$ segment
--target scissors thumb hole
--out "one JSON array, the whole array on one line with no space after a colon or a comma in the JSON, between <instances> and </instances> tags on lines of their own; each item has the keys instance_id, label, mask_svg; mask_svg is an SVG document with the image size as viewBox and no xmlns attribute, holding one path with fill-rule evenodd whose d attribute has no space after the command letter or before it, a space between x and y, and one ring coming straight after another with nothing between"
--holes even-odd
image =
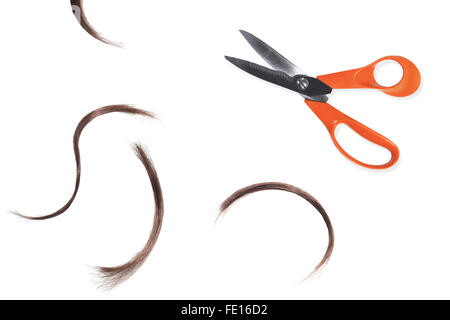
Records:
<instances>
[{"instance_id":1,"label":"scissors thumb hole","mask_svg":"<svg viewBox=\"0 0 450 320\"><path fill-rule=\"evenodd\" d=\"M393 60L384 60L375 65L374 76L375 80L380 86L385 87L391 87L396 85L400 82L404 75L404 71L401 65L397 62Z\"/></svg>"},{"instance_id":2,"label":"scissors thumb hole","mask_svg":"<svg viewBox=\"0 0 450 320\"><path fill-rule=\"evenodd\" d=\"M337 143L347 154L363 163L369 163L376 166L380 166L390 161L392 156L389 150L366 139L349 127L349 126L341 122L335 129L334 136Z\"/></svg>"},{"instance_id":3,"label":"scissors thumb hole","mask_svg":"<svg viewBox=\"0 0 450 320\"><path fill-rule=\"evenodd\" d=\"M405 58L400 56L386 56L362 68L345 71L326 75L318 76L317 78L334 89L355 89L360 88L377 89L389 95L397 97L406 97L416 92L420 85L421 81L421 76L419 70L412 62ZM376 69L379 64L381 69L383 61L393 62L400 64L402 71L401 79L396 84L389 86L383 86L384 80L380 80L379 76L377 81L376 77L378 73Z\"/></svg>"},{"instance_id":4,"label":"scissors thumb hole","mask_svg":"<svg viewBox=\"0 0 450 320\"><path fill-rule=\"evenodd\" d=\"M400 56L386 56L374 62L367 66L360 69L355 72L356 87L378 89L389 95L397 97L406 97L416 92L420 85L421 81L421 76L417 67L409 60ZM400 65L402 72L401 79L393 85L389 86L384 86L379 83L376 78L378 73L376 69L378 66L383 67L384 62L392 64L392 63Z\"/></svg>"}]
</instances>

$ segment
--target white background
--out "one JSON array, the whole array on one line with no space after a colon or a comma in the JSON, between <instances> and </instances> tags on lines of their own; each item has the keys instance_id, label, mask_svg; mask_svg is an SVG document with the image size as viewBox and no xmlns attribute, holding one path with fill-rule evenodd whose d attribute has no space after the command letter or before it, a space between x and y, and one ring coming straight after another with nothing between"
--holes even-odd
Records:
<instances>
[{"instance_id":1,"label":"white background","mask_svg":"<svg viewBox=\"0 0 450 320\"><path fill-rule=\"evenodd\" d=\"M124 43L125 50L102 44L83 31L72 15L69 0L37 1L27 0L2 2L1 35L0 90L0 298L291 299L342 298L450 298L449 211L448 188L450 158L447 126L450 113L446 96L449 68L448 1L328 1L209 1L153 1L85 0L85 12L94 27L107 38ZM393 140L402 151L400 163L390 171L376 172L353 165L335 149L326 130L298 95L245 74L222 58L226 54L262 63L237 30L248 30L274 46L312 76L360 67L386 55L402 55L416 63L423 76L422 88L413 97L400 99L370 90L342 90L333 93L330 104ZM88 266L122 264L143 247L153 222L153 202L150 184L143 168L128 145L135 140L147 144L161 179L166 205L162 234L145 265L127 282L110 292L97 290ZM336 233L336 247L330 262L317 278L301 282L320 260L327 246L327 230L318 213L301 198L281 192L266 192L243 199L216 225L217 206L230 194L241 187L264 181L286 182L301 187L319 199L331 217ZM159 122L114 113L96 120L88 126L81 138L82 176L80 192L70 210L58 218L43 222L27 222L7 213L14 209L30 215L45 215L61 207L72 193L75 175L71 136L79 120L94 108L126 102L157 113ZM384 78L395 77L395 69L385 68ZM364 144L356 155L367 156Z\"/></svg>"}]
</instances>

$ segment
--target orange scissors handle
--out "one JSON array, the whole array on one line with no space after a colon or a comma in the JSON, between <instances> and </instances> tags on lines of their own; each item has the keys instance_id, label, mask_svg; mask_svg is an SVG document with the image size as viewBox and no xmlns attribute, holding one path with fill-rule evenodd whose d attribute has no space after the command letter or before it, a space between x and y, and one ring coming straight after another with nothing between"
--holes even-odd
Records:
<instances>
[{"instance_id":1,"label":"orange scissors handle","mask_svg":"<svg viewBox=\"0 0 450 320\"><path fill-rule=\"evenodd\" d=\"M334 89L368 88L380 90L389 95L399 97L403 97L408 96L416 92L420 85L421 81L421 76L417 67L409 60L400 56L386 56L362 68L325 75L317 77L320 80ZM382 86L377 83L374 76L374 72L377 65L381 62L387 60L393 60L400 64L403 70L403 75L401 80L396 85L389 87Z\"/></svg>"},{"instance_id":2,"label":"orange scissors handle","mask_svg":"<svg viewBox=\"0 0 450 320\"><path fill-rule=\"evenodd\" d=\"M391 167L397 163L400 153L399 149L395 144L385 137L339 111L330 105L326 103L315 101L305 100L306 103L316 115L324 124L328 130L335 145L342 154L350 160L359 165L371 169L386 169ZM390 151L391 155L391 159L387 163L380 165L374 165L365 163L358 160L353 157L344 150L336 139L335 131L339 124L345 124L362 137L369 141Z\"/></svg>"}]
</instances>

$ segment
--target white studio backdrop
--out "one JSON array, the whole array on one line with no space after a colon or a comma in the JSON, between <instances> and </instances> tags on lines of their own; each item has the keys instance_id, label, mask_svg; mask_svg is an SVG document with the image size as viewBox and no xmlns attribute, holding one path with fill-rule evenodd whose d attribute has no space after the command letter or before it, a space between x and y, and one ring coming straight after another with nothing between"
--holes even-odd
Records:
<instances>
[{"instance_id":1,"label":"white studio backdrop","mask_svg":"<svg viewBox=\"0 0 450 320\"><path fill-rule=\"evenodd\" d=\"M196 299L439 298L449 298L450 275L448 182L450 178L447 123L450 113L446 98L449 46L447 42L449 1L379 1L375 4L364 1L203 1L85 0L85 12L94 27L108 39L124 43L124 50L105 45L89 36L75 21L68 0L38 1L9 1L2 4L0 70L1 103L0 114L0 298ZM335 148L325 128L298 95L259 80L238 70L223 58L224 54L263 63L237 31L243 28L268 42L312 76L361 67L385 55L402 55L415 62L422 74L422 87L413 97L398 99L371 90L341 90L332 94L330 104L394 141L401 149L401 160L395 168L382 172L363 169L346 160ZM166 209L161 237L146 263L130 280L108 293L95 289L89 266L113 266L125 262L144 245L153 221L153 201L150 183L142 166L128 145L136 140L146 144L158 170L164 194ZM215 219L220 203L235 190L254 183L269 181L290 183L308 191L320 201L330 216L336 232L336 248L328 265L313 279L302 282L322 257L327 245L327 230L320 216L307 202L292 195L275 191L252 195L240 201L216 224ZM71 136L79 120L87 113L101 106L122 103L132 104L156 113L160 120L155 121L119 114L106 115L89 124L81 138L82 172L80 191L72 207L59 218L42 222L25 221L7 213L14 209L30 215L45 215L61 207L71 195L76 178ZM395 68L388 66L379 71L382 82L398 75ZM354 151L366 155L364 145Z\"/></svg>"}]
</instances>

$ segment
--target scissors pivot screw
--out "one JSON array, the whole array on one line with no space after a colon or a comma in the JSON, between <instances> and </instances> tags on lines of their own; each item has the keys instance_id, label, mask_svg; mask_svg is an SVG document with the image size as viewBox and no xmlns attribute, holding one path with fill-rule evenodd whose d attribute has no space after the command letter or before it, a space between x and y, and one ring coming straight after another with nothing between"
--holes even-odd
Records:
<instances>
[{"instance_id":1,"label":"scissors pivot screw","mask_svg":"<svg viewBox=\"0 0 450 320\"><path fill-rule=\"evenodd\" d=\"M309 87L309 80L305 78L302 77L297 80L297 85L300 89L305 90Z\"/></svg>"}]
</instances>

